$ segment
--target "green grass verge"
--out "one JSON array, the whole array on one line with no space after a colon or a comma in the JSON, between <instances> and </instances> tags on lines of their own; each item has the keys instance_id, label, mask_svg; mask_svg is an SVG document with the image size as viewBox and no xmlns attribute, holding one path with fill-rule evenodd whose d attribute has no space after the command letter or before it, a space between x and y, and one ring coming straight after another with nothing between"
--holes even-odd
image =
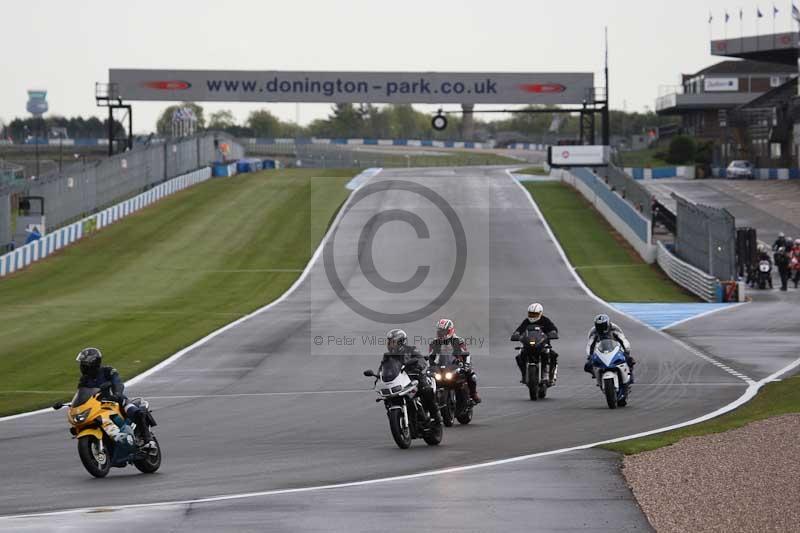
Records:
<instances>
[{"instance_id":1,"label":"green grass verge","mask_svg":"<svg viewBox=\"0 0 800 533\"><path fill-rule=\"evenodd\" d=\"M671 166L666 161L656 157L656 153L667 151L664 149L652 148L642 150L621 152L620 155L624 167L662 167Z\"/></svg>"},{"instance_id":2,"label":"green grass verge","mask_svg":"<svg viewBox=\"0 0 800 533\"><path fill-rule=\"evenodd\" d=\"M542 167L529 167L513 172L516 174L534 175L541 176L547 176L551 174Z\"/></svg>"},{"instance_id":3,"label":"green grass verge","mask_svg":"<svg viewBox=\"0 0 800 533\"><path fill-rule=\"evenodd\" d=\"M800 376L795 376L782 381L766 385L753 400L731 412L703 423L656 435L603 446L603 448L620 452L626 454L635 454L673 444L684 438L722 432L738 428L755 421L781 415L793 413L800 413Z\"/></svg>"},{"instance_id":4,"label":"green grass verge","mask_svg":"<svg viewBox=\"0 0 800 533\"><path fill-rule=\"evenodd\" d=\"M583 280L595 294L607 301L614 302L697 302L696 298L671 281L657 266L646 264L627 243L607 222L577 191L560 182L544 183L528 183L524 184L533 196L571 262Z\"/></svg>"},{"instance_id":5,"label":"green grass verge","mask_svg":"<svg viewBox=\"0 0 800 533\"><path fill-rule=\"evenodd\" d=\"M126 379L143 371L196 340L277 298L298 278L348 192L344 185L355 172L348 170L305 169L273 171L212 180L176 194L89 237L22 272L0 281L0 416L40 407L69 396L78 378L74 355L86 345L102 348L107 363L116 367Z\"/></svg>"}]
</instances>

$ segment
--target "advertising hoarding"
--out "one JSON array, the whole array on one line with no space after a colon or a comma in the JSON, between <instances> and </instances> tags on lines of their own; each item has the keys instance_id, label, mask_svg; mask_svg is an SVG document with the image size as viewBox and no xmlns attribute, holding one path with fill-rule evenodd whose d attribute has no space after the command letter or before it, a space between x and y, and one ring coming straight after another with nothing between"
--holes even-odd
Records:
<instances>
[{"instance_id":1,"label":"advertising hoarding","mask_svg":"<svg viewBox=\"0 0 800 533\"><path fill-rule=\"evenodd\" d=\"M610 150L608 146L596 145L588 146L552 146L548 148L548 164L552 167L558 168L565 167L578 167L607 166L609 162Z\"/></svg>"},{"instance_id":2,"label":"advertising hoarding","mask_svg":"<svg viewBox=\"0 0 800 533\"><path fill-rule=\"evenodd\" d=\"M114 96L127 100L162 101L189 101L349 103L413 103L444 104L448 103L497 104L576 104L592 100L595 76L591 73L455 73L433 72L319 72L285 71L221 71L110 69L109 82L114 88Z\"/></svg>"}]
</instances>

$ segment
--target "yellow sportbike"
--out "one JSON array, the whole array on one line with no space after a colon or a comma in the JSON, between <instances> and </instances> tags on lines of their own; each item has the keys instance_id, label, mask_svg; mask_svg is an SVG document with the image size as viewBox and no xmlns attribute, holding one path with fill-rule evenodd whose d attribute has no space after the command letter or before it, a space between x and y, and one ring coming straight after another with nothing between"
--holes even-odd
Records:
<instances>
[{"instance_id":1,"label":"yellow sportbike","mask_svg":"<svg viewBox=\"0 0 800 533\"><path fill-rule=\"evenodd\" d=\"M55 403L52 408L58 410L65 406L69 407L67 419L71 426L69 431L77 441L80 460L87 471L93 476L100 478L105 477L112 467L124 467L131 464L144 473L155 473L161 465L161 449L156 437L151 431L151 441L144 442L141 428L127 419L116 400L104 398L103 389L86 387L80 387L71 401L67 404ZM151 427L156 425L148 403L140 398L130 401L145 413L145 422Z\"/></svg>"}]
</instances>

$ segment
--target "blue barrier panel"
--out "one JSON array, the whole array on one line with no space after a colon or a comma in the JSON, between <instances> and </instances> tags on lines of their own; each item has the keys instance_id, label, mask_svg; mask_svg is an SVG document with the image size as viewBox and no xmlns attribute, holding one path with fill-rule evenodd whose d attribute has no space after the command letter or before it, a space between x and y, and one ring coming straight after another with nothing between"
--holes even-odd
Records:
<instances>
[{"instance_id":1,"label":"blue barrier panel","mask_svg":"<svg viewBox=\"0 0 800 533\"><path fill-rule=\"evenodd\" d=\"M644 243L648 242L648 225L646 220L628 203L614 192L613 192L596 176L586 168L577 168L572 170L573 175L585 183L596 195L600 197L607 206L621 219L625 222Z\"/></svg>"},{"instance_id":2,"label":"blue barrier panel","mask_svg":"<svg viewBox=\"0 0 800 533\"><path fill-rule=\"evenodd\" d=\"M273 138L256 138L256 144L261 145L270 145L275 144L275 139Z\"/></svg>"},{"instance_id":3,"label":"blue barrier panel","mask_svg":"<svg viewBox=\"0 0 800 533\"><path fill-rule=\"evenodd\" d=\"M778 178L778 169L772 168L770 168L769 171L769 179L773 180L777 180Z\"/></svg>"},{"instance_id":4,"label":"blue barrier panel","mask_svg":"<svg viewBox=\"0 0 800 533\"><path fill-rule=\"evenodd\" d=\"M391 143L395 146L407 146L408 142L406 139L396 139Z\"/></svg>"},{"instance_id":5,"label":"blue barrier panel","mask_svg":"<svg viewBox=\"0 0 800 533\"><path fill-rule=\"evenodd\" d=\"M790 168L789 171L789 178L792 179L800 179L800 168Z\"/></svg>"},{"instance_id":6,"label":"blue barrier panel","mask_svg":"<svg viewBox=\"0 0 800 533\"><path fill-rule=\"evenodd\" d=\"M464 145L465 148L473 148L475 147L475 143L473 142L465 142Z\"/></svg>"},{"instance_id":7,"label":"blue barrier panel","mask_svg":"<svg viewBox=\"0 0 800 533\"><path fill-rule=\"evenodd\" d=\"M347 139L343 138L338 138L336 139L331 139L330 144L340 145L344 145L348 144L348 143Z\"/></svg>"},{"instance_id":8,"label":"blue barrier panel","mask_svg":"<svg viewBox=\"0 0 800 533\"><path fill-rule=\"evenodd\" d=\"M421 146L426 147L433 147L433 145L434 145L432 140L422 140L421 142Z\"/></svg>"},{"instance_id":9,"label":"blue barrier panel","mask_svg":"<svg viewBox=\"0 0 800 533\"><path fill-rule=\"evenodd\" d=\"M364 145L378 145L378 140L376 139L364 139L363 141Z\"/></svg>"},{"instance_id":10,"label":"blue barrier panel","mask_svg":"<svg viewBox=\"0 0 800 533\"><path fill-rule=\"evenodd\" d=\"M677 175L677 168L673 167L661 167L657 168L652 168L652 179L660 179L676 177Z\"/></svg>"},{"instance_id":11,"label":"blue barrier panel","mask_svg":"<svg viewBox=\"0 0 800 533\"><path fill-rule=\"evenodd\" d=\"M455 147L455 143L452 141L445 141L444 143L444 147L451 148Z\"/></svg>"}]
</instances>

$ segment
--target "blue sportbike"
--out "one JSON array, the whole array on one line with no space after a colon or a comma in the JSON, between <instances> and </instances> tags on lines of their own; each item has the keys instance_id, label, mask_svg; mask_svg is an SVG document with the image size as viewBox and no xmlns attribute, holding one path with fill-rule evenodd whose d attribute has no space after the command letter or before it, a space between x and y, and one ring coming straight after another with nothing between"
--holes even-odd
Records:
<instances>
[{"instance_id":1,"label":"blue sportbike","mask_svg":"<svg viewBox=\"0 0 800 533\"><path fill-rule=\"evenodd\" d=\"M597 342L590 359L594 376L597 380L597 384L604 393L609 408L614 410L617 406L622 407L627 406L631 385L631 372L621 345L616 340L605 339Z\"/></svg>"}]
</instances>

